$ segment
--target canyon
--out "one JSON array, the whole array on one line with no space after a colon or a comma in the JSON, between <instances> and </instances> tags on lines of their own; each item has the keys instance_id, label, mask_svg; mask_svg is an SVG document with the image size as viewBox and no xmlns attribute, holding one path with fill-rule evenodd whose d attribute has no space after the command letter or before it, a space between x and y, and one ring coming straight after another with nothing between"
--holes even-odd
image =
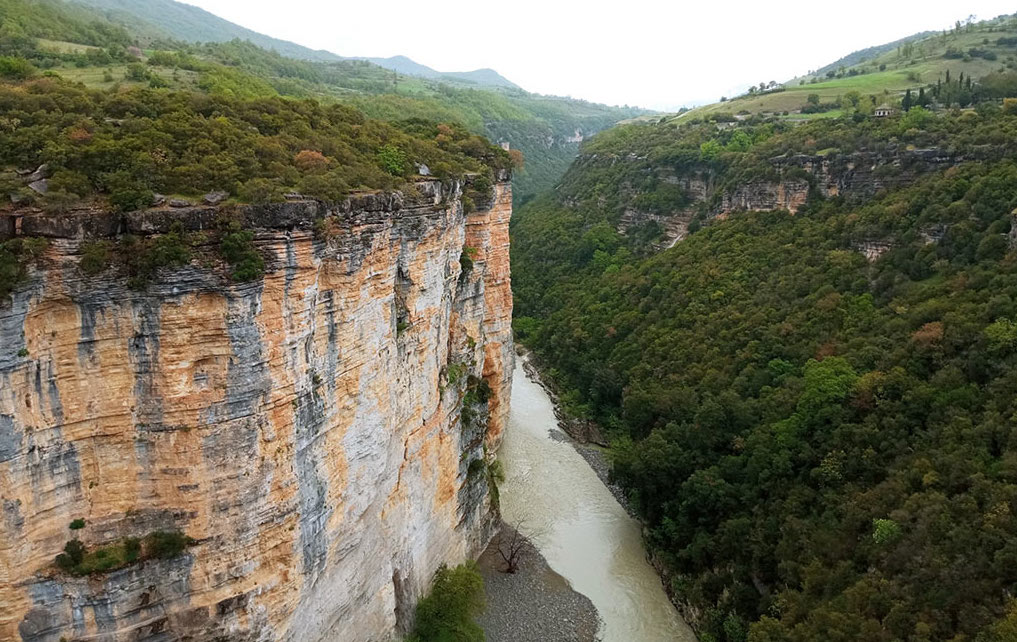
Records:
<instances>
[{"instance_id":1,"label":"canyon","mask_svg":"<svg viewBox=\"0 0 1017 642\"><path fill-rule=\"evenodd\" d=\"M787 210L793 214L808 201L812 193L828 198L841 196L850 201L864 201L885 190L892 190L911 184L921 175L944 170L972 160L991 160L1000 157L1001 149L985 148L966 156L937 149L906 149L892 147L882 150L827 155L815 154L791 154L770 158L768 175L741 178L721 177L706 169L688 170L663 165L652 168L653 175L662 182L678 186L686 197L687 205L665 213L644 211L633 205L625 208L617 225L618 231L623 234L649 222L656 224L661 232L660 247L670 247L687 236L690 223L697 214L704 213L707 218L723 218L737 211ZM632 162L644 163L646 158L589 155L578 159L575 172L584 168ZM875 240L875 246L885 245L885 241Z\"/></svg>"},{"instance_id":2,"label":"canyon","mask_svg":"<svg viewBox=\"0 0 1017 642\"><path fill-rule=\"evenodd\" d=\"M508 228L513 205L509 175L501 171L486 203L465 212L462 181L419 180L414 191L355 195L336 205L304 198L260 206L163 207L125 214L86 209L58 215L34 210L7 219L6 234L47 239L44 256L0 309L0 639L46 642L62 640L386 640L407 630L436 569L477 556L496 528L486 466L500 442L507 419L514 362ZM180 228L200 241L225 216L254 233L254 245L267 264L264 277L240 284L208 257L159 274L146 288L133 290L116 270L86 276L79 264L89 242L164 235ZM173 530L193 539L181 555L143 560L100 575L72 577L53 562L72 536L91 548ZM85 528L68 530L74 520L84 520Z\"/></svg>"}]
</instances>

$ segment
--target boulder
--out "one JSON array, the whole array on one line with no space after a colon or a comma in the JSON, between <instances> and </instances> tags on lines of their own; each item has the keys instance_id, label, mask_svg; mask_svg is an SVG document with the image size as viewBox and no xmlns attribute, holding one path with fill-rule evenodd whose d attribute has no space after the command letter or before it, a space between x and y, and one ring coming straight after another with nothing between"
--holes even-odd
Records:
<instances>
[{"instance_id":1,"label":"boulder","mask_svg":"<svg viewBox=\"0 0 1017 642\"><path fill-rule=\"evenodd\" d=\"M418 175L423 176L430 176L431 172L429 168L426 164L417 164L417 171Z\"/></svg>"},{"instance_id":2,"label":"boulder","mask_svg":"<svg viewBox=\"0 0 1017 642\"><path fill-rule=\"evenodd\" d=\"M153 198L151 204L152 207L159 207L165 205L167 199L164 195L156 193L157 194L153 194Z\"/></svg>"},{"instance_id":3,"label":"boulder","mask_svg":"<svg viewBox=\"0 0 1017 642\"><path fill-rule=\"evenodd\" d=\"M221 191L217 191L206 194L204 197L204 203L211 205L217 205L223 202L228 199L229 195L227 192Z\"/></svg>"},{"instance_id":4,"label":"boulder","mask_svg":"<svg viewBox=\"0 0 1017 642\"><path fill-rule=\"evenodd\" d=\"M183 208L190 207L193 205L190 201L183 199L171 199L169 202L169 206L175 208Z\"/></svg>"},{"instance_id":5,"label":"boulder","mask_svg":"<svg viewBox=\"0 0 1017 642\"><path fill-rule=\"evenodd\" d=\"M46 194L48 191L48 182L46 178L42 178L29 183L28 187L34 191L40 194Z\"/></svg>"},{"instance_id":6,"label":"boulder","mask_svg":"<svg viewBox=\"0 0 1017 642\"><path fill-rule=\"evenodd\" d=\"M42 164L33 172L27 176L24 177L24 180L29 183L33 183L41 181L49 177L51 172L49 164Z\"/></svg>"}]
</instances>

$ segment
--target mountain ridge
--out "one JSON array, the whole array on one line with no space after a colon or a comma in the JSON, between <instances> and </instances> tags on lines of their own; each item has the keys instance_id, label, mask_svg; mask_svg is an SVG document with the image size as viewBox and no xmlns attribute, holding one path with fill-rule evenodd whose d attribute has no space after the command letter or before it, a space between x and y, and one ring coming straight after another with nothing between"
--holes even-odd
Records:
<instances>
[{"instance_id":1,"label":"mountain ridge","mask_svg":"<svg viewBox=\"0 0 1017 642\"><path fill-rule=\"evenodd\" d=\"M468 71L443 72L419 63L404 55L388 57L344 56L325 49L313 49L294 42L274 37L248 28L216 15L198 6L174 0L73 0L73 2L101 10L111 17L137 28L137 20L167 37L191 43L210 42L226 42L236 39L246 40L263 48L273 50L288 57L318 62L333 62L343 60L365 60L384 68L417 77L467 82L479 85L520 89L518 85L505 78L495 70L482 68Z\"/></svg>"},{"instance_id":2,"label":"mountain ridge","mask_svg":"<svg viewBox=\"0 0 1017 642\"><path fill-rule=\"evenodd\" d=\"M398 55L389 57L349 57L345 59L358 60L365 60L379 66L402 74L437 80L443 79L463 81L493 87L501 87L515 89L523 89L518 85L509 80L493 69L487 68L481 68L470 71L454 72L443 72L417 62L405 55Z\"/></svg>"}]
</instances>

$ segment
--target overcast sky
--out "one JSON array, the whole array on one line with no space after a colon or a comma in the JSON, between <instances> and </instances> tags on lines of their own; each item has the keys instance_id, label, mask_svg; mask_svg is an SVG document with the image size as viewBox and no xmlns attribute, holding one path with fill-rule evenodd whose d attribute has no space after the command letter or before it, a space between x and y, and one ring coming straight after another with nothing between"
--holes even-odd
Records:
<instances>
[{"instance_id":1,"label":"overcast sky","mask_svg":"<svg viewBox=\"0 0 1017 642\"><path fill-rule=\"evenodd\" d=\"M576 97L611 104L630 104L664 110L714 100L760 82L783 81L833 61L850 52L926 30L943 29L973 13L981 20L1017 10L1017 3L995 0L944 1L940 0L855 0L851 2L706 0L674 1L629 0L624 2L541 0L486 1L482 0L186 0L229 20L268 35L346 56L389 56L401 54L441 71L461 71L490 66L528 91Z\"/></svg>"}]
</instances>

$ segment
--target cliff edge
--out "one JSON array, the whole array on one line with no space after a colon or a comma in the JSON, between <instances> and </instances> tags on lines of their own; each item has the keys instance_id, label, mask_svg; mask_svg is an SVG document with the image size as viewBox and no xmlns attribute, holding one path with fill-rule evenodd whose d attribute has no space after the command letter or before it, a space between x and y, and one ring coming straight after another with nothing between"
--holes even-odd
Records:
<instances>
[{"instance_id":1,"label":"cliff edge","mask_svg":"<svg viewBox=\"0 0 1017 642\"><path fill-rule=\"evenodd\" d=\"M44 254L0 309L0 639L45 642L64 640L386 640L410 627L414 608L440 564L457 564L483 550L494 528L486 458L496 448L507 419L513 361L508 229L512 189L503 171L487 202L465 213L460 182L421 181L413 198L396 193L353 197L335 206L308 199L266 206L163 208L123 215L104 212L32 213L8 219L8 233L48 240ZM95 239L152 238L182 230L199 249L205 232L226 215L252 234L252 246L265 260L265 276L241 284L199 252L183 266L162 269L143 289L113 268L91 276L81 269L82 254ZM94 553L142 542L142 554L105 572L72 572L53 561L72 538ZM175 532L191 539L176 555L148 554L148 537Z\"/></svg>"}]
</instances>

